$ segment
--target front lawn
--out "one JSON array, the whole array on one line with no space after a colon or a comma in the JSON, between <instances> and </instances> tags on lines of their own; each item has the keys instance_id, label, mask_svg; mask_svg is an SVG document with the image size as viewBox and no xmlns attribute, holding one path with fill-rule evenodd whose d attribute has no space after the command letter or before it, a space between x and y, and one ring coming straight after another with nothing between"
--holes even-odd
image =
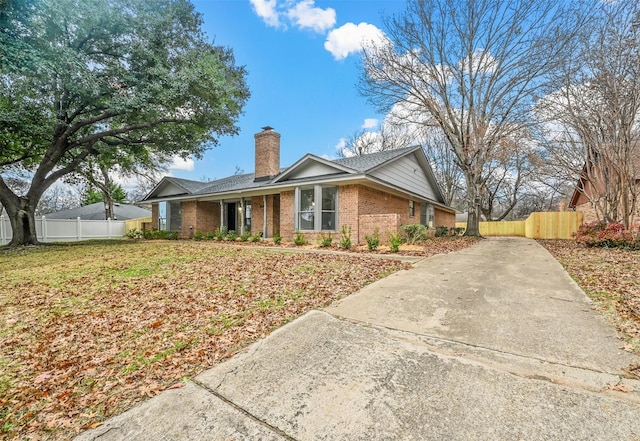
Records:
<instances>
[{"instance_id":1,"label":"front lawn","mask_svg":"<svg viewBox=\"0 0 640 441\"><path fill-rule=\"evenodd\" d=\"M0 438L69 439L82 430L98 425L104 420L169 387L181 387L184 381L230 356L241 348L307 311L324 306L406 266L402 262L353 253L326 254L269 250L263 248L188 241L107 241L0 250ZM472 245L474 241L434 241L424 255L450 251Z\"/></svg>"}]
</instances>

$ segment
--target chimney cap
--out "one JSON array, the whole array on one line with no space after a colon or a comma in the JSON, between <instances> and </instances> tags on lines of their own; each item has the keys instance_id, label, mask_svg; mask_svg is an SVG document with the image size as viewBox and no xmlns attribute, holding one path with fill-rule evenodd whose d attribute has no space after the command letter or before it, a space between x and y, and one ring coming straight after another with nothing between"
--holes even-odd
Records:
<instances>
[{"instance_id":1,"label":"chimney cap","mask_svg":"<svg viewBox=\"0 0 640 441\"><path fill-rule=\"evenodd\" d=\"M267 125L267 126L262 127L262 130L265 131L270 131L274 130L273 127Z\"/></svg>"}]
</instances>

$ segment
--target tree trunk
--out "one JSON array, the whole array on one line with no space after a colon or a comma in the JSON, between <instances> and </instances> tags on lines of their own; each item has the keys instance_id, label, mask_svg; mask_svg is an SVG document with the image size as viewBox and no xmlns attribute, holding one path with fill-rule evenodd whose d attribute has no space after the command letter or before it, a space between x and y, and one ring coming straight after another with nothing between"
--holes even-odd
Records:
<instances>
[{"instance_id":1,"label":"tree trunk","mask_svg":"<svg viewBox=\"0 0 640 441\"><path fill-rule=\"evenodd\" d=\"M12 238L8 245L10 247L22 245L34 245L39 243L37 237L35 222L35 208L31 208L31 205L26 198L19 198L19 205L8 204L5 208L9 217L12 229Z\"/></svg>"},{"instance_id":2,"label":"tree trunk","mask_svg":"<svg viewBox=\"0 0 640 441\"><path fill-rule=\"evenodd\" d=\"M481 206L480 189L481 187L475 184L474 179L467 177L467 194L468 212L466 229L464 235L469 236L480 237L479 225L480 219Z\"/></svg>"}]
</instances>

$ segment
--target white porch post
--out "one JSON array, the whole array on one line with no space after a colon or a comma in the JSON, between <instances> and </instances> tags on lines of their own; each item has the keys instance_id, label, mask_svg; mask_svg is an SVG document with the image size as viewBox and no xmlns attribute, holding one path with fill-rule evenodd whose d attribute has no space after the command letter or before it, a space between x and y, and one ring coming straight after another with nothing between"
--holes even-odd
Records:
<instances>
[{"instance_id":1,"label":"white porch post","mask_svg":"<svg viewBox=\"0 0 640 441\"><path fill-rule=\"evenodd\" d=\"M241 226L240 231L240 235L244 234L245 226L244 221L245 223L244 203L244 199L245 198L241 197L240 202L240 206L239 211L241 219L240 226Z\"/></svg>"},{"instance_id":2,"label":"white porch post","mask_svg":"<svg viewBox=\"0 0 640 441\"><path fill-rule=\"evenodd\" d=\"M268 231L267 226L267 195L263 195L263 238L266 238L267 236Z\"/></svg>"},{"instance_id":3,"label":"white porch post","mask_svg":"<svg viewBox=\"0 0 640 441\"><path fill-rule=\"evenodd\" d=\"M221 200L219 201L220 205L220 231L222 231L222 227L224 226L224 200Z\"/></svg>"}]
</instances>

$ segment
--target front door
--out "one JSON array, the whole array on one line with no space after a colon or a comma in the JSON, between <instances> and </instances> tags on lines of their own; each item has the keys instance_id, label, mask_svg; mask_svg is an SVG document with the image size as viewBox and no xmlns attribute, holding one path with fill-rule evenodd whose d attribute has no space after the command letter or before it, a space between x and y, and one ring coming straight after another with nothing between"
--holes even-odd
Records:
<instances>
[{"instance_id":1,"label":"front door","mask_svg":"<svg viewBox=\"0 0 640 441\"><path fill-rule=\"evenodd\" d=\"M237 207L236 203L228 203L227 206L227 220L226 224L228 230L232 230L237 231L236 225L237 219Z\"/></svg>"}]
</instances>

